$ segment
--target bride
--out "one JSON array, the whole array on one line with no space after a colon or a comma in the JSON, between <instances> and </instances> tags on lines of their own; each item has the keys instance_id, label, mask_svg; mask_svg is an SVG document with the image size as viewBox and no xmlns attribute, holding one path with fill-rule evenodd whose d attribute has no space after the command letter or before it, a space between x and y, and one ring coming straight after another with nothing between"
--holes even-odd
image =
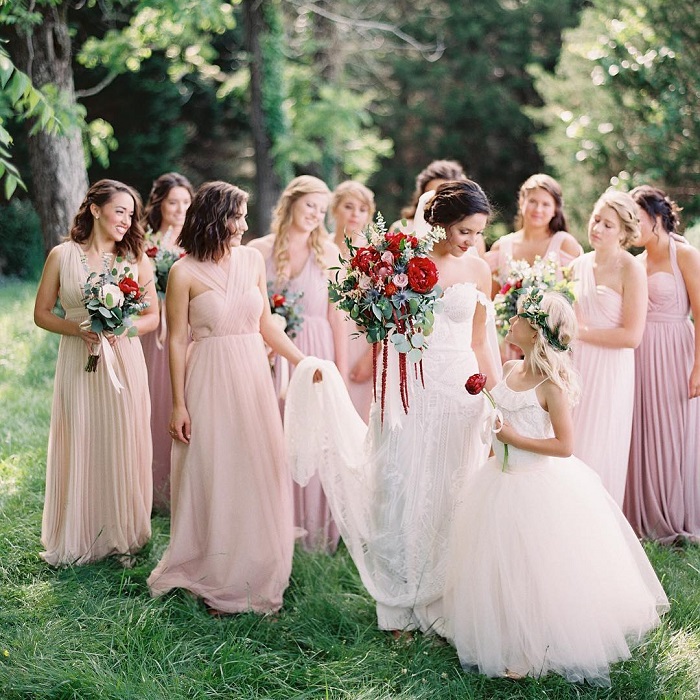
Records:
<instances>
[{"instance_id":1,"label":"bride","mask_svg":"<svg viewBox=\"0 0 700 700\"><path fill-rule=\"evenodd\" d=\"M469 180L446 183L423 197L417 218L416 235L420 235L420 213L424 213L426 225L444 227L447 236L435 244L430 256L439 271L439 283L444 291L423 361L423 383L409 367L409 413L392 410L397 353L391 349L385 400L387 411L382 424L379 396L371 409L369 427L364 424L354 410L333 363L310 358L298 365L289 389L285 417L289 453L296 480L303 482L318 468L336 523L366 587L377 603L378 628L397 632L418 629L428 631L440 623L446 564L446 551L456 495L467 473L482 463L488 453L490 439L482 435L487 411L484 397L468 395L464 387L469 376L479 371L487 375L489 388L500 378L500 367L488 342L487 327L494 322L489 314L490 270L484 260L466 253L486 227L491 210L486 196L478 184ZM318 367L323 371L323 381L314 385L311 378Z\"/></svg>"}]
</instances>

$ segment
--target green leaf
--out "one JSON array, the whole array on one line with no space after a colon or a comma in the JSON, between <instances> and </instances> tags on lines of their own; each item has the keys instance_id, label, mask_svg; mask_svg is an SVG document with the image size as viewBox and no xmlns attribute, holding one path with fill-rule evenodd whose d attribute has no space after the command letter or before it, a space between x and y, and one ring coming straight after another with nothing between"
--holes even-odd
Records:
<instances>
[{"instance_id":1,"label":"green leaf","mask_svg":"<svg viewBox=\"0 0 700 700\"><path fill-rule=\"evenodd\" d=\"M420 361L422 357L422 351L416 348L414 348L408 353L407 358L410 362L416 363Z\"/></svg>"},{"instance_id":2,"label":"green leaf","mask_svg":"<svg viewBox=\"0 0 700 700\"><path fill-rule=\"evenodd\" d=\"M101 315L108 319L112 318L112 314L111 311L102 306L98 306L98 310ZM112 296L110 292L106 295L105 302L109 305L112 301Z\"/></svg>"}]
</instances>

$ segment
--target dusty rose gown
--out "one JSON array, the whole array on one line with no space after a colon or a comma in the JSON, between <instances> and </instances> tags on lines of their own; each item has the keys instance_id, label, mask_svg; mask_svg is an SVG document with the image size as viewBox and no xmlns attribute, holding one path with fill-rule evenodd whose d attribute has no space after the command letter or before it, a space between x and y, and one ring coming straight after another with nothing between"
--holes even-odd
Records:
<instances>
[{"instance_id":1,"label":"dusty rose gown","mask_svg":"<svg viewBox=\"0 0 700 700\"><path fill-rule=\"evenodd\" d=\"M578 341L573 352L574 364L581 376L583 390L579 404L573 410L575 434L575 455L597 472L607 490L619 506L623 504L630 444L634 398L635 360L633 348L609 348ZM606 286L596 285L593 268L594 256L589 253L573 261L572 268L574 272L577 314L582 323L590 327L610 329L621 326L623 296Z\"/></svg>"},{"instance_id":2,"label":"dusty rose gown","mask_svg":"<svg viewBox=\"0 0 700 700\"><path fill-rule=\"evenodd\" d=\"M505 281L508 271L508 267L513 256L514 232L502 236L499 240L499 248L497 254L487 254L486 259L490 266L494 278L501 284ZM562 268L568 266L575 258L561 249L562 244L567 237L567 232L560 231L551 236L548 246L545 252L545 257L553 253L556 255L559 264ZM523 357L520 349L510 344L502 342L502 362ZM580 250L579 255L584 250L579 246Z\"/></svg>"},{"instance_id":3,"label":"dusty rose gown","mask_svg":"<svg viewBox=\"0 0 700 700\"><path fill-rule=\"evenodd\" d=\"M188 350L185 393L191 421L191 444L173 443L172 457L171 537L169 546L147 582L154 596L178 587L191 591L212 608L231 613L246 611L266 612L279 610L290 575L294 542L292 518L291 480L285 458L281 420L259 324L264 302L256 281L256 250L235 246L228 265L197 261L187 257L177 262L210 288L190 301L189 317L193 340Z\"/></svg>"},{"instance_id":4,"label":"dusty rose gown","mask_svg":"<svg viewBox=\"0 0 700 700\"><path fill-rule=\"evenodd\" d=\"M95 373L84 372L89 350L80 337L61 336L57 361L47 459L46 491L42 525L43 558L52 565L83 564L114 554L134 554L149 540L152 491L151 466L150 406L146 369L139 338L121 339L114 348L116 358L115 371L124 389L118 394L107 374L104 358L100 359ZM82 290L89 273L81 250L77 243L70 241L61 244L60 277L60 300L68 319L80 321L87 319ZM127 262L114 263L117 268L123 268Z\"/></svg>"},{"instance_id":5,"label":"dusty rose gown","mask_svg":"<svg viewBox=\"0 0 700 700\"><path fill-rule=\"evenodd\" d=\"M335 354L332 330L328 318L328 291L326 275L316 263L314 254L310 253L301 273L286 283L285 288L291 292L304 292L299 304L303 307L303 324L294 342L303 353L322 359L335 360ZM295 526L306 532L301 539L302 546L308 551L334 552L338 545L339 533L334 521L318 475L314 475L304 488L294 483L294 512ZM276 276L274 261L271 257L266 260L267 279L275 282ZM279 392L281 372L280 367L281 359L277 357L275 367L275 385ZM289 368L290 378L293 368Z\"/></svg>"},{"instance_id":6,"label":"dusty rose gown","mask_svg":"<svg viewBox=\"0 0 700 700\"><path fill-rule=\"evenodd\" d=\"M162 328L163 316L156 330L143 336L141 340L147 367L151 404L151 428L153 447L152 471L153 475L153 508L157 511L167 513L170 507L170 455L172 443L168 430L169 422L172 410L172 400L169 369L168 336L165 332L158 348Z\"/></svg>"},{"instance_id":7,"label":"dusty rose gown","mask_svg":"<svg viewBox=\"0 0 700 700\"><path fill-rule=\"evenodd\" d=\"M700 541L700 398L688 400L688 382L694 359L694 327L689 317L690 305L686 287L676 259L677 242L670 238L670 257L673 273L658 272L648 276L649 294L648 313L644 335L635 353L637 371L632 436L624 510L637 535L669 544L679 537Z\"/></svg>"}]
</instances>

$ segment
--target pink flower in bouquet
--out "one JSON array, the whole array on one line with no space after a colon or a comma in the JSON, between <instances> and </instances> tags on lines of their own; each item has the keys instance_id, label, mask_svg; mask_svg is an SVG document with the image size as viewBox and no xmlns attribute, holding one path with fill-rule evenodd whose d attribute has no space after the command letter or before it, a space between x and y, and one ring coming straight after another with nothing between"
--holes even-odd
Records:
<instances>
[{"instance_id":1,"label":"pink flower in bouquet","mask_svg":"<svg viewBox=\"0 0 700 700\"><path fill-rule=\"evenodd\" d=\"M403 273L399 273L394 276L393 281L397 288L402 289L406 288L408 285L408 276Z\"/></svg>"},{"instance_id":2,"label":"pink flower in bouquet","mask_svg":"<svg viewBox=\"0 0 700 700\"><path fill-rule=\"evenodd\" d=\"M407 266L407 275L410 288L415 292L424 293L431 291L438 281L438 272L434 263L428 257L415 257L410 259Z\"/></svg>"}]
</instances>

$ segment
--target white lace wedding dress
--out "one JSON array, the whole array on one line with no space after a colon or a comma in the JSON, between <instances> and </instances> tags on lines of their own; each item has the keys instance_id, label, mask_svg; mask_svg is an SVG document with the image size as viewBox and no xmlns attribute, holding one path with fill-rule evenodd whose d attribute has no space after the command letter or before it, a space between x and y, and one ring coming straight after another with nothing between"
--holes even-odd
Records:
<instances>
[{"instance_id":1,"label":"white lace wedding dress","mask_svg":"<svg viewBox=\"0 0 700 700\"><path fill-rule=\"evenodd\" d=\"M382 427L379 400L372 407L368 427L357 416L334 364L308 357L296 368L286 400L285 429L293 474L301 484L318 470L336 522L366 587L377 602L378 625L382 629L430 629L440 624L442 596L446 573L446 555L455 500L466 474L485 462L491 437L484 432L490 405L483 396L469 396L464 387L469 375L478 372L477 360L471 348L473 316L478 302L492 306L472 283L460 283L446 289L423 360L424 388L411 363L408 367L410 408L407 415L396 409L396 356L389 364L386 410ZM311 378L318 367L323 372L323 381L314 385Z\"/></svg>"}]
</instances>

